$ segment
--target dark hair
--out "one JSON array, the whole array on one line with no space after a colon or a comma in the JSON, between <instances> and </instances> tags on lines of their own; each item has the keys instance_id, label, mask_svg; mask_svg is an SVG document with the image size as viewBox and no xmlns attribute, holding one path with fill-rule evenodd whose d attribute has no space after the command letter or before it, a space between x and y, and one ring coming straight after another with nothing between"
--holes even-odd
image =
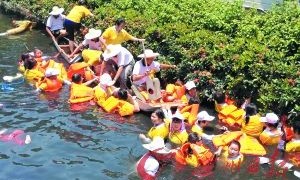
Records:
<instances>
[{"instance_id":1,"label":"dark hair","mask_svg":"<svg viewBox=\"0 0 300 180\"><path fill-rule=\"evenodd\" d=\"M117 93L119 99L123 100L127 100L128 98L128 93L126 89L119 89Z\"/></svg>"},{"instance_id":2,"label":"dark hair","mask_svg":"<svg viewBox=\"0 0 300 180\"><path fill-rule=\"evenodd\" d=\"M241 145L240 142L236 141L238 140L234 140L230 142L229 147L232 143L233 144L237 145L239 150L241 149Z\"/></svg>"},{"instance_id":3,"label":"dark hair","mask_svg":"<svg viewBox=\"0 0 300 180\"><path fill-rule=\"evenodd\" d=\"M24 61L24 65L25 69L29 69L29 70L34 68L36 66L37 62L34 58L30 57Z\"/></svg>"},{"instance_id":4,"label":"dark hair","mask_svg":"<svg viewBox=\"0 0 300 180\"><path fill-rule=\"evenodd\" d=\"M199 104L200 103L198 99L193 97L189 99L188 104L189 105L195 104Z\"/></svg>"},{"instance_id":5,"label":"dark hair","mask_svg":"<svg viewBox=\"0 0 300 180\"><path fill-rule=\"evenodd\" d=\"M80 82L82 78L81 74L77 73L76 73L72 75L72 82L76 83L80 83Z\"/></svg>"},{"instance_id":6,"label":"dark hair","mask_svg":"<svg viewBox=\"0 0 300 180\"><path fill-rule=\"evenodd\" d=\"M170 109L172 114L175 114L177 110L177 106L171 106Z\"/></svg>"},{"instance_id":7,"label":"dark hair","mask_svg":"<svg viewBox=\"0 0 300 180\"><path fill-rule=\"evenodd\" d=\"M79 0L78 3L80 5L85 5L86 3L86 1L84 0Z\"/></svg>"},{"instance_id":8,"label":"dark hair","mask_svg":"<svg viewBox=\"0 0 300 180\"><path fill-rule=\"evenodd\" d=\"M120 25L123 23L125 23L125 19L123 18L119 18L115 21L115 25L119 26Z\"/></svg>"},{"instance_id":9,"label":"dark hair","mask_svg":"<svg viewBox=\"0 0 300 180\"><path fill-rule=\"evenodd\" d=\"M257 108L255 104L251 103L247 105L246 105L245 109L246 113L246 120L245 118L246 122L245 124L248 124L250 119L250 116L256 115L257 113Z\"/></svg>"},{"instance_id":10,"label":"dark hair","mask_svg":"<svg viewBox=\"0 0 300 180\"><path fill-rule=\"evenodd\" d=\"M158 109L156 110L152 113L156 114L156 116L160 119L164 119L165 117L164 113L163 112L161 109Z\"/></svg>"},{"instance_id":11,"label":"dark hair","mask_svg":"<svg viewBox=\"0 0 300 180\"><path fill-rule=\"evenodd\" d=\"M196 132L193 132L189 134L188 137L188 142L193 143L199 142L201 140Z\"/></svg>"},{"instance_id":12,"label":"dark hair","mask_svg":"<svg viewBox=\"0 0 300 180\"><path fill-rule=\"evenodd\" d=\"M300 134L300 121L296 121L293 125L293 130L295 134Z\"/></svg>"},{"instance_id":13,"label":"dark hair","mask_svg":"<svg viewBox=\"0 0 300 180\"><path fill-rule=\"evenodd\" d=\"M214 93L214 100L219 104L225 103L225 97L226 99L225 94L225 93L222 92L222 91L218 91Z\"/></svg>"},{"instance_id":14,"label":"dark hair","mask_svg":"<svg viewBox=\"0 0 300 180\"><path fill-rule=\"evenodd\" d=\"M30 58L30 55L28 53L24 53L21 55L21 59L20 60L24 62L25 60Z\"/></svg>"},{"instance_id":15,"label":"dark hair","mask_svg":"<svg viewBox=\"0 0 300 180\"><path fill-rule=\"evenodd\" d=\"M272 123L266 123L266 125L270 127L277 128L279 124L279 122L275 123L274 124Z\"/></svg>"}]
</instances>

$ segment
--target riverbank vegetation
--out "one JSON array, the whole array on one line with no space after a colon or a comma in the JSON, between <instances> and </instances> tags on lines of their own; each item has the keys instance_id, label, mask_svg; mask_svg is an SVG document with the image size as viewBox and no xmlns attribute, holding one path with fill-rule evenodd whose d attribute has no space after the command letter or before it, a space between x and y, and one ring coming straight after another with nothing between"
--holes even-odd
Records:
<instances>
[{"instance_id":1,"label":"riverbank vegetation","mask_svg":"<svg viewBox=\"0 0 300 180\"><path fill-rule=\"evenodd\" d=\"M287 1L279 6L275 6L265 13L259 12L255 9L244 9L241 2L230 3L223 0L187 0L183 1L175 0L170 0L165 3L159 0L146 1L142 0L87 0L89 7L97 17L85 21L85 26L98 28L103 30L113 24L116 18L123 17L127 20L127 30L132 34L146 39L146 46L162 54L159 60L178 64L178 70L165 72L161 74L167 82L174 82L178 77L183 80L192 79L198 79L197 86L202 93L201 97L205 100L212 100L212 95L215 90L224 89L237 99L243 99L251 96L253 101L257 104L262 112L273 111L279 114L300 111L300 48L300 20L300 8L296 1ZM76 1L63 0L59 1L51 0L3 0L15 7L27 7L30 12L45 21L53 5L64 7L66 15ZM142 51L140 45L128 42L127 46L136 56Z\"/></svg>"}]
</instances>

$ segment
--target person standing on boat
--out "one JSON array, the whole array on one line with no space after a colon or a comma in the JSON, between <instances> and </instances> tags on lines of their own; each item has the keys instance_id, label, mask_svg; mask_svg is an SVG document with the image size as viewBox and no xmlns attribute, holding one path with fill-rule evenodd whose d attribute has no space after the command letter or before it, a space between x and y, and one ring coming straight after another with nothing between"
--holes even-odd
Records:
<instances>
[{"instance_id":1,"label":"person standing on boat","mask_svg":"<svg viewBox=\"0 0 300 180\"><path fill-rule=\"evenodd\" d=\"M55 39L56 41L60 38L66 35L66 31L64 28L64 23L65 15L62 14L64 10L63 8L59 8L58 6L55 6L51 9L53 10L49 13L50 15L47 20L46 26L46 30L49 35L50 35L53 40Z\"/></svg>"},{"instance_id":2,"label":"person standing on boat","mask_svg":"<svg viewBox=\"0 0 300 180\"><path fill-rule=\"evenodd\" d=\"M85 0L79 0L78 5L75 5L71 10L65 19L64 24L65 27L67 32L67 36L69 40L69 43L71 54L74 50L74 36L75 30L77 31L80 29L81 25L81 19L88 16L95 16L83 5L85 4Z\"/></svg>"},{"instance_id":3,"label":"person standing on boat","mask_svg":"<svg viewBox=\"0 0 300 180\"><path fill-rule=\"evenodd\" d=\"M109 60L113 61L112 63L116 64L118 67L116 74L113 79L109 84L109 86L110 86L114 85L119 79L120 85L120 87L123 88L128 89L127 84L129 80L129 75L131 74L133 65L134 65L134 59L132 54L125 48L120 45L108 45L106 49L102 55L104 60L101 66L100 73L101 76L102 74L107 67L106 67L109 61Z\"/></svg>"},{"instance_id":4,"label":"person standing on boat","mask_svg":"<svg viewBox=\"0 0 300 180\"><path fill-rule=\"evenodd\" d=\"M106 29L102 35L102 37L105 41L106 46L107 45L112 44L121 44L126 41L132 40L133 41L137 41L142 42L146 40L144 39L140 39L135 37L131 35L124 29L125 25L126 24L124 19L122 18L120 18L116 20L115 25Z\"/></svg>"},{"instance_id":5,"label":"person standing on boat","mask_svg":"<svg viewBox=\"0 0 300 180\"><path fill-rule=\"evenodd\" d=\"M88 49L84 49L82 52L82 55L84 62L88 63L90 66L95 65L98 63L99 63L99 57L102 53L102 41L100 40L100 36L102 32L101 30L97 30L93 28L88 30L90 31L85 35L85 39L84 40L69 56L71 59L83 46L88 47Z\"/></svg>"}]
</instances>

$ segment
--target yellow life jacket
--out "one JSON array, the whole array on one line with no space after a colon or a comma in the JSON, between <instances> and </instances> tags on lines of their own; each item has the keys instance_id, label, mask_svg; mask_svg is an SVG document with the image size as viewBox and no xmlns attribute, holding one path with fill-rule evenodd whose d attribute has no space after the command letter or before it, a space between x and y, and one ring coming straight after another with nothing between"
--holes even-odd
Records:
<instances>
[{"instance_id":1,"label":"yellow life jacket","mask_svg":"<svg viewBox=\"0 0 300 180\"><path fill-rule=\"evenodd\" d=\"M196 132L200 137L203 133L203 129L197 124L194 124L191 129L192 132Z\"/></svg>"},{"instance_id":2,"label":"yellow life jacket","mask_svg":"<svg viewBox=\"0 0 300 180\"><path fill-rule=\"evenodd\" d=\"M224 154L224 158L225 164L226 167L231 169L238 168L239 168L241 164L244 160L244 158L243 154L241 154L237 157L233 159L229 158L228 157L229 153L228 155L228 150L226 150Z\"/></svg>"},{"instance_id":3,"label":"yellow life jacket","mask_svg":"<svg viewBox=\"0 0 300 180\"><path fill-rule=\"evenodd\" d=\"M286 144L286 146L285 151L288 152L300 152L300 140L292 140Z\"/></svg>"},{"instance_id":4,"label":"yellow life jacket","mask_svg":"<svg viewBox=\"0 0 300 180\"><path fill-rule=\"evenodd\" d=\"M115 96L110 96L109 98L105 100L101 107L107 112L111 113L112 112L118 107L119 103L119 99L114 97Z\"/></svg>"},{"instance_id":5,"label":"yellow life jacket","mask_svg":"<svg viewBox=\"0 0 300 180\"><path fill-rule=\"evenodd\" d=\"M213 143L216 147L228 145L231 141L236 140L237 140L244 134L240 131L236 131L232 132L229 132L225 134L222 134L214 136L212 140Z\"/></svg>"},{"instance_id":6,"label":"yellow life jacket","mask_svg":"<svg viewBox=\"0 0 300 180\"><path fill-rule=\"evenodd\" d=\"M215 109L218 113L222 111L226 106L227 106L229 105L225 103L223 104L218 104L215 100Z\"/></svg>"},{"instance_id":7,"label":"yellow life jacket","mask_svg":"<svg viewBox=\"0 0 300 180\"><path fill-rule=\"evenodd\" d=\"M219 108L220 110L218 116L218 117L220 120L222 122L226 124L231 127L235 125L241 126L245 112L243 109L240 109L233 105L229 105L225 104L221 105L222 104L216 104L216 108Z\"/></svg>"},{"instance_id":8,"label":"yellow life jacket","mask_svg":"<svg viewBox=\"0 0 300 180\"><path fill-rule=\"evenodd\" d=\"M94 91L95 95L94 93L96 103L100 106L103 106L103 104L107 98L107 93L99 86L97 86Z\"/></svg>"},{"instance_id":9,"label":"yellow life jacket","mask_svg":"<svg viewBox=\"0 0 300 180\"><path fill-rule=\"evenodd\" d=\"M96 62L99 62L99 58L102 53L102 51L97 50L85 49L82 51L82 55L84 62L85 62L90 65L94 65L98 63Z\"/></svg>"},{"instance_id":10,"label":"yellow life jacket","mask_svg":"<svg viewBox=\"0 0 300 180\"><path fill-rule=\"evenodd\" d=\"M187 134L186 130L184 130L180 132L173 132L175 133L170 132L169 134L169 138L170 142L171 142L177 145L181 145L183 144L187 141L188 137L188 132Z\"/></svg>"},{"instance_id":11,"label":"yellow life jacket","mask_svg":"<svg viewBox=\"0 0 300 180\"><path fill-rule=\"evenodd\" d=\"M244 135L240 137L238 141L240 142L241 146L240 152L244 154L253 155L259 155L261 156L266 155L266 151L265 149L259 142L256 138L249 136L245 134Z\"/></svg>"},{"instance_id":12,"label":"yellow life jacket","mask_svg":"<svg viewBox=\"0 0 300 180\"><path fill-rule=\"evenodd\" d=\"M92 100L94 97L94 90L91 88L83 84L79 84L73 83L72 82L71 87L69 102L72 103L77 103L86 102Z\"/></svg>"},{"instance_id":13,"label":"yellow life jacket","mask_svg":"<svg viewBox=\"0 0 300 180\"><path fill-rule=\"evenodd\" d=\"M258 137L263 130L263 124L260 120L260 116L258 115L253 115L255 116L250 116L250 118L248 124L245 123L245 119L242 123L242 127L241 130L248 135L256 137Z\"/></svg>"},{"instance_id":14,"label":"yellow life jacket","mask_svg":"<svg viewBox=\"0 0 300 180\"><path fill-rule=\"evenodd\" d=\"M15 21L15 23L18 27L8 30L6 32L7 35L11 35L20 33L24 31L29 28L31 28L29 27L33 24L31 23L33 22L26 20L22 21Z\"/></svg>"},{"instance_id":15,"label":"yellow life jacket","mask_svg":"<svg viewBox=\"0 0 300 180\"><path fill-rule=\"evenodd\" d=\"M274 133L269 131L269 129L268 131L267 129L263 131L259 136L259 138L262 143L263 144L267 145L271 145L278 144L280 140L281 136L282 135L278 132L274 134Z\"/></svg>"},{"instance_id":16,"label":"yellow life jacket","mask_svg":"<svg viewBox=\"0 0 300 180\"><path fill-rule=\"evenodd\" d=\"M169 131L169 130L168 126L164 123L161 124L155 127L152 127L148 132L148 138L149 136L152 140L155 137L159 136L160 137L164 139L168 137Z\"/></svg>"},{"instance_id":17,"label":"yellow life jacket","mask_svg":"<svg viewBox=\"0 0 300 180\"><path fill-rule=\"evenodd\" d=\"M44 77L44 73L40 71L37 69L27 69L26 71L25 69L24 75L25 79L26 79L30 82L34 82L34 83L39 81L40 79Z\"/></svg>"},{"instance_id":18,"label":"yellow life jacket","mask_svg":"<svg viewBox=\"0 0 300 180\"><path fill-rule=\"evenodd\" d=\"M118 111L119 115L123 117L123 116L127 116L135 114L134 113L134 105L128 102L123 100L119 100L119 104Z\"/></svg>"},{"instance_id":19,"label":"yellow life jacket","mask_svg":"<svg viewBox=\"0 0 300 180\"><path fill-rule=\"evenodd\" d=\"M183 114L184 118L187 119L190 126L194 125L195 121L197 120L197 116L199 109L199 104L194 104L186 106L179 112L182 114Z\"/></svg>"}]
</instances>

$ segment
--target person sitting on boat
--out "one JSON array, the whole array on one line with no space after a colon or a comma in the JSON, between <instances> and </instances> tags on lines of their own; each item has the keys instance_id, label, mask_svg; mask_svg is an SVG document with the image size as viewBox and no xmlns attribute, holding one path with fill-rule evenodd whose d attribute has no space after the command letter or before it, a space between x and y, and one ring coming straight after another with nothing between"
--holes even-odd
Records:
<instances>
[{"instance_id":1,"label":"person sitting on boat","mask_svg":"<svg viewBox=\"0 0 300 180\"><path fill-rule=\"evenodd\" d=\"M81 19L88 16L94 16L84 5L86 4L85 0L79 0L77 5L74 6L66 17L64 22L64 26L66 29L67 33L67 37L69 40L69 45L71 53L74 51L74 33L80 29L81 25Z\"/></svg>"},{"instance_id":2,"label":"person sitting on boat","mask_svg":"<svg viewBox=\"0 0 300 180\"><path fill-rule=\"evenodd\" d=\"M258 113L257 112L257 108L255 104L251 103L245 107L246 114L245 117L242 122L242 126L241 130L245 133L250 136L257 137L260 135L263 130L263 124L260 120L260 117Z\"/></svg>"},{"instance_id":3,"label":"person sitting on boat","mask_svg":"<svg viewBox=\"0 0 300 180\"><path fill-rule=\"evenodd\" d=\"M62 14L64 10L63 8L59 8L58 6L55 6L51 9L53 10L49 13L50 15L47 20L46 26L46 30L47 32L53 40L57 41L62 37L66 36L66 31L64 28L64 23L65 15Z\"/></svg>"},{"instance_id":4,"label":"person sitting on boat","mask_svg":"<svg viewBox=\"0 0 300 180\"><path fill-rule=\"evenodd\" d=\"M25 60L24 65L25 70L24 75L25 79L27 79L29 81L34 83L39 81L40 79L44 77L44 72L41 72L38 68L38 64L36 60L34 58L30 57L29 58Z\"/></svg>"},{"instance_id":5,"label":"person sitting on boat","mask_svg":"<svg viewBox=\"0 0 300 180\"><path fill-rule=\"evenodd\" d=\"M197 93L196 86L194 82L195 81L189 81L184 85L186 89L186 93L183 97L182 95L181 101L187 103L188 103L189 99L192 98L196 98L200 103L200 100Z\"/></svg>"},{"instance_id":6,"label":"person sitting on boat","mask_svg":"<svg viewBox=\"0 0 300 180\"><path fill-rule=\"evenodd\" d=\"M286 143L285 150L287 152L300 152L300 123L299 119L297 119L298 118L300 117L298 115L294 123L292 127L292 129L294 133L294 137L290 141Z\"/></svg>"},{"instance_id":7,"label":"person sitting on boat","mask_svg":"<svg viewBox=\"0 0 300 180\"><path fill-rule=\"evenodd\" d=\"M215 119L215 117L214 116L210 116L207 112L208 111L203 111L199 112L197 116L197 120L193 126L192 125L191 131L197 133L197 134L205 139L212 140L212 138L215 136L213 135L208 135L203 132L203 130L209 123Z\"/></svg>"},{"instance_id":8,"label":"person sitting on boat","mask_svg":"<svg viewBox=\"0 0 300 180\"><path fill-rule=\"evenodd\" d=\"M170 125L169 137L169 141L176 146L180 146L186 142L188 137L188 134L185 128L184 122L184 118L183 117L180 113L176 113L172 118Z\"/></svg>"},{"instance_id":9,"label":"person sitting on boat","mask_svg":"<svg viewBox=\"0 0 300 180\"><path fill-rule=\"evenodd\" d=\"M156 109L151 115L151 120L153 124L153 127L148 131L147 136L147 138L144 134L140 134L139 137L143 143L148 142L152 140L156 137L158 136L164 139L168 138L169 130L168 124L166 124L164 120L165 118L165 117L164 113L162 109Z\"/></svg>"},{"instance_id":10,"label":"person sitting on boat","mask_svg":"<svg viewBox=\"0 0 300 180\"><path fill-rule=\"evenodd\" d=\"M70 95L69 102L73 104L74 103L78 103L87 102L93 99L94 97L94 92L93 88L86 86L89 85L92 81L93 83L94 79L90 81L83 83L83 78L82 78L81 74L74 73L72 77L72 83L70 87L71 91L70 90Z\"/></svg>"},{"instance_id":11,"label":"person sitting on boat","mask_svg":"<svg viewBox=\"0 0 300 180\"><path fill-rule=\"evenodd\" d=\"M58 78L59 72L57 69L52 68L48 68L45 72L45 77L38 82L36 84L36 91L53 92L55 92L61 89L63 84L63 81L62 81Z\"/></svg>"},{"instance_id":12,"label":"person sitting on boat","mask_svg":"<svg viewBox=\"0 0 300 180\"><path fill-rule=\"evenodd\" d=\"M158 172L162 170L163 166L164 166L169 163L170 163L174 156L174 151L169 149L165 146L164 139L158 136L157 135L150 143L146 143L142 145L148 152L143 155L139 160L136 165L136 167L137 173L140 178L144 180L155 180L157 177Z\"/></svg>"},{"instance_id":13,"label":"person sitting on boat","mask_svg":"<svg viewBox=\"0 0 300 180\"><path fill-rule=\"evenodd\" d=\"M154 99L158 99L161 97L160 86L160 82L158 78L153 78L155 72L161 71L159 70L162 69L176 68L176 65L174 65L162 64L156 61L154 61L159 55L159 53L155 53L150 49L146 49L144 53L137 56L140 58L144 58L139 61L136 62L134 66L131 79L134 85L138 87L139 91L146 91L146 89L149 94L153 95Z\"/></svg>"},{"instance_id":14,"label":"person sitting on boat","mask_svg":"<svg viewBox=\"0 0 300 180\"><path fill-rule=\"evenodd\" d=\"M264 122L266 126L265 130L259 135L259 138L262 143L263 144L267 145L271 145L278 144L280 140L282 133L280 129L278 129L279 122L279 118L276 114L272 113L267 113L265 117L261 117L261 122Z\"/></svg>"},{"instance_id":15,"label":"person sitting on boat","mask_svg":"<svg viewBox=\"0 0 300 180\"><path fill-rule=\"evenodd\" d=\"M112 62L118 66L118 68L116 74L110 84L110 86L114 85L119 79L121 89L128 89L127 84L129 80L129 75L131 74L134 63L135 62L132 54L125 48L120 45L108 45L106 49L102 55L104 60L101 66L100 72L100 76L104 71L104 70L112 67L106 67L109 60L110 61L114 61Z\"/></svg>"},{"instance_id":16,"label":"person sitting on boat","mask_svg":"<svg viewBox=\"0 0 300 180\"><path fill-rule=\"evenodd\" d=\"M131 35L124 29L125 25L126 24L124 19L122 18L120 18L116 20L115 25L106 29L102 35L102 37L105 41L106 46L107 45L114 44L121 44L124 42L129 40L143 42L141 41L145 41L145 39L140 39L135 37Z\"/></svg>"},{"instance_id":17,"label":"person sitting on boat","mask_svg":"<svg viewBox=\"0 0 300 180\"><path fill-rule=\"evenodd\" d=\"M101 30L97 30L93 28L91 30L90 28L88 32L85 36L85 37L84 41L68 56L71 58L81 49L84 47L88 47L88 49L85 49L82 51L82 55L84 62L88 63L90 66L94 65L95 67L98 63L99 65L99 58L102 53L102 41L100 40L100 36L102 32Z\"/></svg>"},{"instance_id":18,"label":"person sitting on boat","mask_svg":"<svg viewBox=\"0 0 300 180\"><path fill-rule=\"evenodd\" d=\"M197 133L193 132L188 135L188 142L183 144L180 148L176 153L175 158L176 162L177 162L182 165L189 165L196 168L196 167L203 166L207 165L213 162L214 158L214 154L211 152L209 148L205 147L205 146L202 141L202 139Z\"/></svg>"}]
</instances>

